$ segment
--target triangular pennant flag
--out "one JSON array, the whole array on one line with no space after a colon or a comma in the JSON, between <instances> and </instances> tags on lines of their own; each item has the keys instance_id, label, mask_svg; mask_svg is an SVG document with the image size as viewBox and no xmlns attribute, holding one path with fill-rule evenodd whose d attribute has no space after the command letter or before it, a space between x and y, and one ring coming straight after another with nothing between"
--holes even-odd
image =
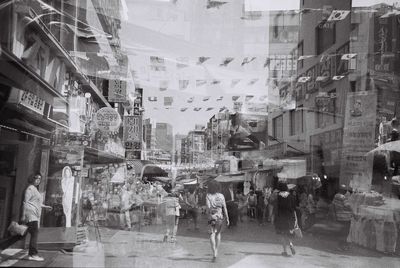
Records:
<instances>
[{"instance_id":1,"label":"triangular pennant flag","mask_svg":"<svg viewBox=\"0 0 400 268\"><path fill-rule=\"evenodd\" d=\"M214 85L221 83L221 81L219 80L213 79L215 80L212 80L211 84Z\"/></svg>"},{"instance_id":2,"label":"triangular pennant flag","mask_svg":"<svg viewBox=\"0 0 400 268\"><path fill-rule=\"evenodd\" d=\"M227 2L216 1L212 0L208 0L207 4L206 8L207 6L207 9L214 8L220 8L220 6L221 6L227 3Z\"/></svg>"},{"instance_id":3,"label":"triangular pennant flag","mask_svg":"<svg viewBox=\"0 0 400 268\"><path fill-rule=\"evenodd\" d=\"M354 53L351 53L347 54L343 54L341 58L341 60L349 60L357 56L358 55Z\"/></svg>"},{"instance_id":4,"label":"triangular pennant flag","mask_svg":"<svg viewBox=\"0 0 400 268\"><path fill-rule=\"evenodd\" d=\"M209 107L205 110L208 111L215 109L213 107Z\"/></svg>"},{"instance_id":5,"label":"triangular pennant flag","mask_svg":"<svg viewBox=\"0 0 400 268\"><path fill-rule=\"evenodd\" d=\"M199 111L203 108L199 107L196 107L192 110L197 111Z\"/></svg>"},{"instance_id":6,"label":"triangular pennant flag","mask_svg":"<svg viewBox=\"0 0 400 268\"><path fill-rule=\"evenodd\" d=\"M210 96L207 96L203 98L203 101L208 101L210 98Z\"/></svg>"},{"instance_id":7,"label":"triangular pennant flag","mask_svg":"<svg viewBox=\"0 0 400 268\"><path fill-rule=\"evenodd\" d=\"M232 96L232 100L234 101L236 101L241 97L239 96Z\"/></svg>"},{"instance_id":8,"label":"triangular pennant flag","mask_svg":"<svg viewBox=\"0 0 400 268\"><path fill-rule=\"evenodd\" d=\"M150 56L150 66L152 71L166 71L165 61L164 58L155 56Z\"/></svg>"},{"instance_id":9,"label":"triangular pennant flag","mask_svg":"<svg viewBox=\"0 0 400 268\"><path fill-rule=\"evenodd\" d=\"M220 97L216 99L216 101L220 101L223 100L223 96L220 96Z\"/></svg>"},{"instance_id":10,"label":"triangular pennant flag","mask_svg":"<svg viewBox=\"0 0 400 268\"><path fill-rule=\"evenodd\" d=\"M210 59L210 57L199 57L198 60L197 64L199 65L204 63L206 61Z\"/></svg>"},{"instance_id":11,"label":"triangular pennant flag","mask_svg":"<svg viewBox=\"0 0 400 268\"><path fill-rule=\"evenodd\" d=\"M205 80L196 80L196 87L199 87L206 84L208 82Z\"/></svg>"},{"instance_id":12,"label":"triangular pennant flag","mask_svg":"<svg viewBox=\"0 0 400 268\"><path fill-rule=\"evenodd\" d=\"M168 89L168 81L166 80L161 80L160 83L159 89L160 91L164 91Z\"/></svg>"},{"instance_id":13,"label":"triangular pennant flag","mask_svg":"<svg viewBox=\"0 0 400 268\"><path fill-rule=\"evenodd\" d=\"M260 79L257 78L255 79L249 80L251 81L247 84L249 85L253 85Z\"/></svg>"},{"instance_id":14,"label":"triangular pennant flag","mask_svg":"<svg viewBox=\"0 0 400 268\"><path fill-rule=\"evenodd\" d=\"M188 58L186 57L181 57L177 59L177 68L180 69L188 67Z\"/></svg>"},{"instance_id":15,"label":"triangular pennant flag","mask_svg":"<svg viewBox=\"0 0 400 268\"><path fill-rule=\"evenodd\" d=\"M183 112L187 110L186 106L185 108L181 108L180 111Z\"/></svg>"},{"instance_id":16,"label":"triangular pennant flag","mask_svg":"<svg viewBox=\"0 0 400 268\"><path fill-rule=\"evenodd\" d=\"M157 97L155 96L151 97L148 97L148 100L152 102L156 102L157 101Z\"/></svg>"},{"instance_id":17,"label":"triangular pennant flag","mask_svg":"<svg viewBox=\"0 0 400 268\"><path fill-rule=\"evenodd\" d=\"M218 110L220 111L218 112L221 112L225 110L227 108L224 106Z\"/></svg>"},{"instance_id":18,"label":"triangular pennant flag","mask_svg":"<svg viewBox=\"0 0 400 268\"><path fill-rule=\"evenodd\" d=\"M245 102L247 102L253 98L255 96L251 95L246 95L245 100Z\"/></svg>"},{"instance_id":19,"label":"triangular pennant flag","mask_svg":"<svg viewBox=\"0 0 400 268\"><path fill-rule=\"evenodd\" d=\"M194 97L190 97L187 101L188 103L192 103L194 101Z\"/></svg>"},{"instance_id":20,"label":"triangular pennant flag","mask_svg":"<svg viewBox=\"0 0 400 268\"><path fill-rule=\"evenodd\" d=\"M171 106L173 102L173 97L167 96L169 97L164 97L164 106Z\"/></svg>"},{"instance_id":21,"label":"triangular pennant flag","mask_svg":"<svg viewBox=\"0 0 400 268\"><path fill-rule=\"evenodd\" d=\"M231 83L231 86L232 88L236 86L240 81L240 79L233 79Z\"/></svg>"},{"instance_id":22,"label":"triangular pennant flag","mask_svg":"<svg viewBox=\"0 0 400 268\"><path fill-rule=\"evenodd\" d=\"M179 80L179 89L181 90L185 90L188 86L189 84L189 80Z\"/></svg>"},{"instance_id":23,"label":"triangular pennant flag","mask_svg":"<svg viewBox=\"0 0 400 268\"><path fill-rule=\"evenodd\" d=\"M297 82L300 83L305 83L309 81L310 79L311 81L311 77L299 77Z\"/></svg>"},{"instance_id":24,"label":"triangular pennant flag","mask_svg":"<svg viewBox=\"0 0 400 268\"><path fill-rule=\"evenodd\" d=\"M336 81L340 80L346 76L340 75L338 76L334 76L333 75L332 80Z\"/></svg>"},{"instance_id":25,"label":"triangular pennant flag","mask_svg":"<svg viewBox=\"0 0 400 268\"><path fill-rule=\"evenodd\" d=\"M244 57L242 64L241 62L241 66L243 66L249 63L250 63L256 59L256 57L253 57L249 58L251 57L246 57L245 59Z\"/></svg>"},{"instance_id":26,"label":"triangular pennant flag","mask_svg":"<svg viewBox=\"0 0 400 268\"><path fill-rule=\"evenodd\" d=\"M302 55L304 56L300 56L298 59L298 61L303 60L314 57L314 55Z\"/></svg>"},{"instance_id":27,"label":"triangular pennant flag","mask_svg":"<svg viewBox=\"0 0 400 268\"><path fill-rule=\"evenodd\" d=\"M221 64L219 65L225 67L229 65L229 63L230 63L235 59L232 57L227 57L229 58L225 58Z\"/></svg>"},{"instance_id":28,"label":"triangular pennant flag","mask_svg":"<svg viewBox=\"0 0 400 268\"><path fill-rule=\"evenodd\" d=\"M383 15L379 17L382 19L383 18L389 18L391 16L398 15L398 13L396 11L392 10L390 11L389 11Z\"/></svg>"},{"instance_id":29,"label":"triangular pennant flag","mask_svg":"<svg viewBox=\"0 0 400 268\"><path fill-rule=\"evenodd\" d=\"M331 14L327 20L328 22L333 21L339 21L345 19L350 12L349 10L333 10Z\"/></svg>"}]
</instances>

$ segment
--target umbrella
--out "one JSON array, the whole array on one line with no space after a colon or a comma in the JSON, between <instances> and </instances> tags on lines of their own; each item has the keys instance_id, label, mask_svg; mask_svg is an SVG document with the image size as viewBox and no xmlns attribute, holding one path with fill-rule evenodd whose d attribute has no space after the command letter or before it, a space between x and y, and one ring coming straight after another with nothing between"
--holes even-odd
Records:
<instances>
[{"instance_id":1,"label":"umbrella","mask_svg":"<svg viewBox=\"0 0 400 268\"><path fill-rule=\"evenodd\" d=\"M381 151L395 151L400 152L400 140L395 141L389 142L388 142L368 152L367 155L373 154L373 153Z\"/></svg>"}]
</instances>

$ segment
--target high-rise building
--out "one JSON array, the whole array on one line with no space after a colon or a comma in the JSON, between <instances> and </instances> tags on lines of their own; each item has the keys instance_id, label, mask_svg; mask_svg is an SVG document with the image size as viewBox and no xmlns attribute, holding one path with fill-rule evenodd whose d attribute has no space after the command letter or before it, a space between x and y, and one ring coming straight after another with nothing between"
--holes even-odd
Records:
<instances>
[{"instance_id":1,"label":"high-rise building","mask_svg":"<svg viewBox=\"0 0 400 268\"><path fill-rule=\"evenodd\" d=\"M170 153L172 153L173 149L173 126L167 123L161 123L157 122L156 125L155 131L156 145L156 149L160 149Z\"/></svg>"},{"instance_id":2,"label":"high-rise building","mask_svg":"<svg viewBox=\"0 0 400 268\"><path fill-rule=\"evenodd\" d=\"M176 164L180 164L181 162L181 156L182 144L182 140L186 138L186 135L178 134L176 134L174 140L174 160Z\"/></svg>"}]
</instances>

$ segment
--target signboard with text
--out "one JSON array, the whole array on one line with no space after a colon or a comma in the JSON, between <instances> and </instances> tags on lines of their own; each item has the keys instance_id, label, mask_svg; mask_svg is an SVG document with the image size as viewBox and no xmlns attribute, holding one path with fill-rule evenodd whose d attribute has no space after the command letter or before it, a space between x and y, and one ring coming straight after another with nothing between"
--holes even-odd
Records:
<instances>
[{"instance_id":1,"label":"signboard with text","mask_svg":"<svg viewBox=\"0 0 400 268\"><path fill-rule=\"evenodd\" d=\"M127 101L126 90L127 92L127 82L122 80L110 80L109 83L109 87L108 98L109 102L119 102L123 103Z\"/></svg>"},{"instance_id":2,"label":"signboard with text","mask_svg":"<svg viewBox=\"0 0 400 268\"><path fill-rule=\"evenodd\" d=\"M104 107L97 111L97 112L94 118L95 123L99 130L103 132L114 132L118 131L121 124L121 118L118 112L112 108L110 107Z\"/></svg>"},{"instance_id":3,"label":"signboard with text","mask_svg":"<svg viewBox=\"0 0 400 268\"><path fill-rule=\"evenodd\" d=\"M142 116L138 115L126 115L128 116L124 116L124 128L123 139L125 146L126 149L141 150L142 136Z\"/></svg>"},{"instance_id":4,"label":"signboard with text","mask_svg":"<svg viewBox=\"0 0 400 268\"><path fill-rule=\"evenodd\" d=\"M370 189L372 178L372 159L371 159L365 155L374 148L376 118L377 96L374 92L364 91L360 92L349 93L347 97L345 116L345 123L343 133L343 145L341 162L340 183L347 185L355 189L365 191Z\"/></svg>"}]
</instances>

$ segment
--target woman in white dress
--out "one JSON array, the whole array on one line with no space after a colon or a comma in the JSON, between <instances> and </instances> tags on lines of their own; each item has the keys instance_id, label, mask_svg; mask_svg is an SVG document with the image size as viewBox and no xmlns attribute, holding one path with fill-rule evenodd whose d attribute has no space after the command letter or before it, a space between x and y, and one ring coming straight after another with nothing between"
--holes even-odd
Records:
<instances>
[{"instance_id":1,"label":"woman in white dress","mask_svg":"<svg viewBox=\"0 0 400 268\"><path fill-rule=\"evenodd\" d=\"M64 212L66 219L66 227L71 227L72 205L74 186L74 178L72 175L72 171L70 167L68 166L63 167L61 184L63 192L62 203Z\"/></svg>"}]
</instances>

